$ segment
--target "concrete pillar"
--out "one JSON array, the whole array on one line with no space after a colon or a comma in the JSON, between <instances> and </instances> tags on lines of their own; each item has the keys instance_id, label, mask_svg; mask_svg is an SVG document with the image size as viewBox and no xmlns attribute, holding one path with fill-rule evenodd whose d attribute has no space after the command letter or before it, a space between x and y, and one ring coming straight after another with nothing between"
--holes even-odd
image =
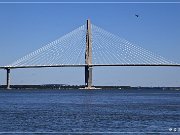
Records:
<instances>
[{"instance_id":1,"label":"concrete pillar","mask_svg":"<svg viewBox=\"0 0 180 135\"><path fill-rule=\"evenodd\" d=\"M92 67L90 66L85 66L85 83L86 87L90 88L91 86L92 88Z\"/></svg>"},{"instance_id":2,"label":"concrete pillar","mask_svg":"<svg viewBox=\"0 0 180 135\"><path fill-rule=\"evenodd\" d=\"M86 45L85 60L85 65L86 63L85 70L85 86L89 88L93 87L92 86L92 65L91 67L92 61L92 49L91 34L91 24L89 18L87 21L87 26L86 41Z\"/></svg>"},{"instance_id":3,"label":"concrete pillar","mask_svg":"<svg viewBox=\"0 0 180 135\"><path fill-rule=\"evenodd\" d=\"M9 89L10 89L10 69L9 68L5 69L7 70L7 76L6 85L7 83L6 88Z\"/></svg>"}]
</instances>

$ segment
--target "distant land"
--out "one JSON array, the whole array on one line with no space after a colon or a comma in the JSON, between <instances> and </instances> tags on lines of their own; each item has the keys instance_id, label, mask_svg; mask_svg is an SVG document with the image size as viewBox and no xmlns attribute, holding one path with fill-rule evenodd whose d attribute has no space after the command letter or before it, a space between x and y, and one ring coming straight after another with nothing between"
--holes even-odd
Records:
<instances>
[{"instance_id":1,"label":"distant land","mask_svg":"<svg viewBox=\"0 0 180 135\"><path fill-rule=\"evenodd\" d=\"M44 84L40 85L11 85L11 88L14 89L59 89L61 90L68 89L66 90L71 89L84 89L85 87L85 85L75 85L59 84ZM180 87L142 87L138 86L140 87L123 86L92 86L96 89L114 89L118 90L116 89L123 90L135 90L148 89L146 90L151 89L167 90L180 90ZM6 85L0 85L0 89L6 89Z\"/></svg>"}]
</instances>

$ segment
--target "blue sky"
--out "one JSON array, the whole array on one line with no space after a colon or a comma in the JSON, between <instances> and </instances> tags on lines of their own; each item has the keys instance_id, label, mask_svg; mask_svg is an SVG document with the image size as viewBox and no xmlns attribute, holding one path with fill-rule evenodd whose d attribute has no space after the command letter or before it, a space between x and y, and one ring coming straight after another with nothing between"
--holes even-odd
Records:
<instances>
[{"instance_id":1,"label":"blue sky","mask_svg":"<svg viewBox=\"0 0 180 135\"><path fill-rule=\"evenodd\" d=\"M180 64L180 37L179 39L180 31L180 4L1 4L0 5L0 65L5 65L13 62L19 58L39 48L71 31L80 26L86 23L86 19L91 18L92 23L108 31L126 39L140 46L176 62ZM179 86L180 82L180 68L159 67L149 68L136 67L126 68L117 67L107 68L102 68L98 67L93 70L94 76L94 85L120 85L143 86ZM11 74L12 84L35 84L54 83L77 84L84 84L84 68L54 68L52 69L45 69L41 70L37 69L24 69L12 70ZM5 84L5 70L0 70L0 84ZM140 14L139 18L135 17L134 14Z\"/></svg>"}]
</instances>

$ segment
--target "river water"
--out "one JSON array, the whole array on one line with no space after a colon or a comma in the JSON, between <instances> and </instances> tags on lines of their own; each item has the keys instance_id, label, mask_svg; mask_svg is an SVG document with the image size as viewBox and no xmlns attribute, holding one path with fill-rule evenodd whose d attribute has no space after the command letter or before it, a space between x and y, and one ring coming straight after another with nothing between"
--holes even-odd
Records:
<instances>
[{"instance_id":1,"label":"river water","mask_svg":"<svg viewBox=\"0 0 180 135\"><path fill-rule=\"evenodd\" d=\"M101 134L110 133L116 133L121 134L130 133L134 134L145 133L178 133L180 134L180 91L166 91L153 89L155 90L0 90L0 133L49 133L63 133L61 134L70 133L103 133Z\"/></svg>"}]
</instances>

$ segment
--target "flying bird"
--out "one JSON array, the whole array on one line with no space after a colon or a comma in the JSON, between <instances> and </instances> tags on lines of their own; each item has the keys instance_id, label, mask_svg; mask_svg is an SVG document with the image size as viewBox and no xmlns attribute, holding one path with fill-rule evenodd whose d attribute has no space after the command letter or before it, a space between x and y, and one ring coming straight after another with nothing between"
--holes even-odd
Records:
<instances>
[{"instance_id":1,"label":"flying bird","mask_svg":"<svg viewBox=\"0 0 180 135\"><path fill-rule=\"evenodd\" d=\"M139 17L139 15L137 14L134 15L137 17Z\"/></svg>"}]
</instances>

